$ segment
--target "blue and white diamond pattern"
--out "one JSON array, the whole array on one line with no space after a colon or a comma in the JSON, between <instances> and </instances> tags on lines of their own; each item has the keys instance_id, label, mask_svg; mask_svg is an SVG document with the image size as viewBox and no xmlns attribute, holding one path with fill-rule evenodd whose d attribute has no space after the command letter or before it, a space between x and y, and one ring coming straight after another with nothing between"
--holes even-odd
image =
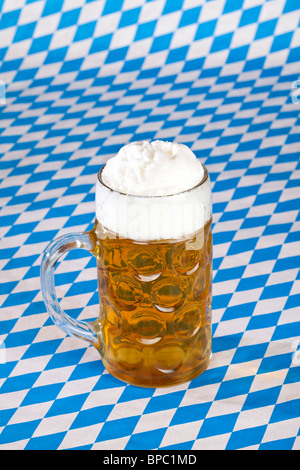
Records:
<instances>
[{"instance_id":1,"label":"blue and white diamond pattern","mask_svg":"<svg viewBox=\"0 0 300 470\"><path fill-rule=\"evenodd\" d=\"M7 0L0 0L0 80L5 89L5 104L1 106L0 145L0 449L300 449L300 273L300 200L299 196L300 106L300 6L296 0ZM209 169L213 187L214 216L213 355L208 371L189 383L167 389L143 389L124 384L106 373L96 350L73 338L65 336L48 318L40 291L39 270L41 255L47 244L60 234L90 229L93 225L95 177L99 169L123 144L140 139L176 140L188 144ZM93 319L98 304L95 262L87 253L75 252L66 256L56 270L56 283L62 307L76 318Z\"/></svg>"}]
</instances>

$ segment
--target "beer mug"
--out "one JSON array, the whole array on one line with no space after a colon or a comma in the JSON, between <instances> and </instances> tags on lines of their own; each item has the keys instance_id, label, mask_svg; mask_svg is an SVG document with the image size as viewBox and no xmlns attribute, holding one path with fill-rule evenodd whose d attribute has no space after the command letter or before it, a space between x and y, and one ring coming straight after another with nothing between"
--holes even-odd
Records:
<instances>
[{"instance_id":1,"label":"beer mug","mask_svg":"<svg viewBox=\"0 0 300 470\"><path fill-rule=\"evenodd\" d=\"M117 378L128 383L145 387L166 387L192 380L207 368L211 355L211 311L212 243L211 224L212 210L210 180L206 167L201 182L191 189L167 196L137 196L125 194L112 189L103 182L101 168L96 181L96 215L94 227L90 232L67 234L56 239L47 248L41 261L41 284L44 301L48 312L54 323L66 333L86 341L97 348L107 371ZM97 263L99 306L95 321L91 322L76 320L62 310L57 299L54 282L54 269L58 259L72 249L83 248L96 257Z\"/></svg>"}]
</instances>

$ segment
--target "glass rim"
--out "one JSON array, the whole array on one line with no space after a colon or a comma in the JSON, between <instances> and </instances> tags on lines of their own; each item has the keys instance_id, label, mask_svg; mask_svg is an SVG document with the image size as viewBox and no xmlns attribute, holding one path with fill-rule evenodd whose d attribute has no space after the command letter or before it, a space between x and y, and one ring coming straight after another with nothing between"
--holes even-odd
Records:
<instances>
[{"instance_id":1,"label":"glass rim","mask_svg":"<svg viewBox=\"0 0 300 470\"><path fill-rule=\"evenodd\" d=\"M175 193L164 195L141 195L126 193L117 190L110 187L106 184L104 182L102 179L102 173L105 167L105 163L103 166L99 171L97 175L98 180L100 184L112 192L116 193L123 196L126 196L134 198L145 198L149 199L153 198L157 199L161 198L162 199L181 195L182 194L188 193L196 189L204 184L208 179L209 175L208 171L206 167L203 163L201 163L203 167L204 171L204 173L202 179L194 186L185 190Z\"/></svg>"}]
</instances>

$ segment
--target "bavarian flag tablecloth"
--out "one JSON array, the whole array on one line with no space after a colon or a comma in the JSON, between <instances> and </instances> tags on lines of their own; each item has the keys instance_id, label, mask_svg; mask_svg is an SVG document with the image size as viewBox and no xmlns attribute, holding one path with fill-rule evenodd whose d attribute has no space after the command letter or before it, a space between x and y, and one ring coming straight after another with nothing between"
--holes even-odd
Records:
<instances>
[{"instance_id":1,"label":"bavarian flag tablecloth","mask_svg":"<svg viewBox=\"0 0 300 470\"><path fill-rule=\"evenodd\" d=\"M300 2L294 0L0 0L0 32L0 432L0 449L110 449L115 450L300 449L300 131ZM161 389L139 388L120 382L105 371L96 349L61 332L48 317L41 295L39 272L42 252L54 238L64 233L91 229L94 223L96 174L103 164L129 141L158 139L186 143L208 168L212 180L213 202L213 355L208 369L196 379L179 386ZM84 251L68 255L56 268L56 283L62 306L72 317L88 320L96 317L98 301L95 259Z\"/></svg>"}]
</instances>

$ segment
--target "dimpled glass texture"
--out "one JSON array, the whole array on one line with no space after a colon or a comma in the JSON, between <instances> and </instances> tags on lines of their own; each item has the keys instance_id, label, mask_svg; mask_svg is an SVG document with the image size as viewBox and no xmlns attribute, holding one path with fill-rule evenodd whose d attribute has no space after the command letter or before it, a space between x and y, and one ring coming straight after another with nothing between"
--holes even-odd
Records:
<instances>
[{"instance_id":1,"label":"dimpled glass texture","mask_svg":"<svg viewBox=\"0 0 300 470\"><path fill-rule=\"evenodd\" d=\"M212 245L211 222L190 237L180 240L164 240L145 242L139 242L109 234L97 221L93 230L98 248L97 257L100 314L94 325L99 337L100 351L106 369L114 376L129 383L141 386L170 386L190 380L206 369L211 355L211 279Z\"/></svg>"}]
</instances>

